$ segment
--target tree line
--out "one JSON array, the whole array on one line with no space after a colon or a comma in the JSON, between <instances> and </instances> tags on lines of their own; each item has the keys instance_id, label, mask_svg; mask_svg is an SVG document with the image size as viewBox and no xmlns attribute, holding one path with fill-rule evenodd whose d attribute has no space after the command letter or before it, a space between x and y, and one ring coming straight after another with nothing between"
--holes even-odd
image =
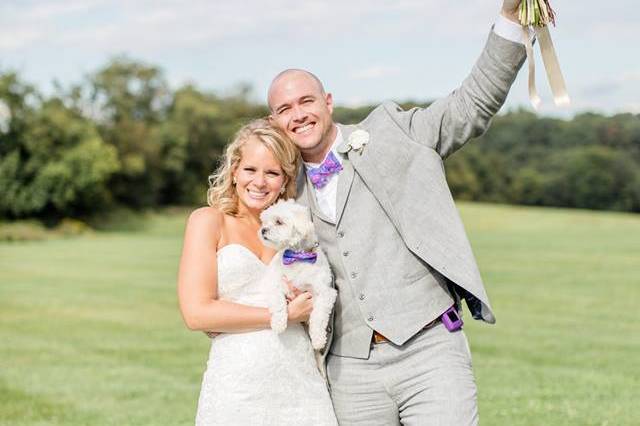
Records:
<instances>
[{"instance_id":1,"label":"tree line","mask_svg":"<svg viewBox=\"0 0 640 426\"><path fill-rule=\"evenodd\" d=\"M58 84L52 94L45 96L13 71L0 72L0 219L36 218L54 220L66 217L85 217L122 206L138 209L169 205L204 204L207 177L215 167L224 147L239 127L251 119L268 115L267 107L250 100L250 87L242 86L224 96L205 91L190 84L171 90L160 68L119 56L77 84L62 88ZM459 199L521 204L640 212L640 115L626 114L607 116L591 113L580 114L569 120L541 117L522 109L496 116L490 130L446 161L447 176L455 197ZM374 105L355 108L337 107L333 113L337 122L357 123L373 109ZM414 102L404 102L403 107L422 106Z\"/></svg>"}]
</instances>

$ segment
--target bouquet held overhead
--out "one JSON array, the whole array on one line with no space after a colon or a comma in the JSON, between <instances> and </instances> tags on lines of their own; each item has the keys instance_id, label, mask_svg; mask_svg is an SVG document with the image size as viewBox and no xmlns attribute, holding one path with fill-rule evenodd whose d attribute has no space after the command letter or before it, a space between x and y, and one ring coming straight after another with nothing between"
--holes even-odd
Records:
<instances>
[{"instance_id":1,"label":"bouquet held overhead","mask_svg":"<svg viewBox=\"0 0 640 426\"><path fill-rule=\"evenodd\" d=\"M522 26L527 56L529 74L528 85L530 101L536 110L542 102L538 95L535 84L535 66L532 43L529 28L533 28L540 47L541 54L556 106L567 106L570 101L557 57L547 25L551 22L555 27L555 13L551 8L548 0L521 0L519 11L519 19Z\"/></svg>"}]
</instances>

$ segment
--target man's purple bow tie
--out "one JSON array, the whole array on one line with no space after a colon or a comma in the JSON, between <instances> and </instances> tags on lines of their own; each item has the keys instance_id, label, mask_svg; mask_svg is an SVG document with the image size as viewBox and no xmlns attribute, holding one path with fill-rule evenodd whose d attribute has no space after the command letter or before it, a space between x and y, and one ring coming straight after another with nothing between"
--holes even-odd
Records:
<instances>
[{"instance_id":1,"label":"man's purple bow tie","mask_svg":"<svg viewBox=\"0 0 640 426\"><path fill-rule=\"evenodd\" d=\"M341 164L332 151L329 154L321 164L321 165L315 168L308 168L307 173L314 187L319 189L325 186L333 175L341 171L343 168Z\"/></svg>"},{"instance_id":2,"label":"man's purple bow tie","mask_svg":"<svg viewBox=\"0 0 640 426\"><path fill-rule=\"evenodd\" d=\"M286 249L283 254L283 265L289 265L297 261L302 262L315 263L317 259L317 253L313 252L300 251L296 251L288 249Z\"/></svg>"}]
</instances>

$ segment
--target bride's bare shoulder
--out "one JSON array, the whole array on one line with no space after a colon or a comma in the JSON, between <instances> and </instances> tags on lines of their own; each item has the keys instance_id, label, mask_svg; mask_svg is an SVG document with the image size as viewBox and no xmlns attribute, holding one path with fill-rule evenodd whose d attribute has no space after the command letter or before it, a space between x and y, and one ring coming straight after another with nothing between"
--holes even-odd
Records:
<instances>
[{"instance_id":1,"label":"bride's bare shoulder","mask_svg":"<svg viewBox=\"0 0 640 426\"><path fill-rule=\"evenodd\" d=\"M212 232L219 233L224 224L224 213L219 209L215 207L210 207L208 206L199 208L191 212L187 221L187 229L196 229L200 231L209 231L208 234Z\"/></svg>"},{"instance_id":2,"label":"bride's bare shoulder","mask_svg":"<svg viewBox=\"0 0 640 426\"><path fill-rule=\"evenodd\" d=\"M224 214L219 208L215 207L206 206L198 208L191 212L189 217L189 221L193 220L198 221L223 221Z\"/></svg>"}]
</instances>

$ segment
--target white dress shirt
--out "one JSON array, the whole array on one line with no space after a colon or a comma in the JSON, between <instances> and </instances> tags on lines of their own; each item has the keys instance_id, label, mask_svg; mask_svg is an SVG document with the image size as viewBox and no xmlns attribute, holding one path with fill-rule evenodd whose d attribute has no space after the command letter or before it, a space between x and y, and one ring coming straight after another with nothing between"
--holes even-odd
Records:
<instances>
[{"instance_id":1,"label":"white dress shirt","mask_svg":"<svg viewBox=\"0 0 640 426\"><path fill-rule=\"evenodd\" d=\"M518 23L514 22L500 14L499 15L495 22L493 29L494 33L499 36L506 39L517 43L524 44L523 35L522 25ZM531 27L528 27L529 38L533 39L535 32Z\"/></svg>"},{"instance_id":2,"label":"white dress shirt","mask_svg":"<svg viewBox=\"0 0 640 426\"><path fill-rule=\"evenodd\" d=\"M336 206L337 188L339 172L330 177L326 185L321 188L317 188L313 187L319 209L328 218L335 222L336 212ZM329 152L332 152L338 161L343 164L343 156L336 151L337 147L342 143L343 138L340 130L336 125L337 129L336 137ZM305 169L314 168L319 167L321 163L311 163L305 162Z\"/></svg>"},{"instance_id":3,"label":"white dress shirt","mask_svg":"<svg viewBox=\"0 0 640 426\"><path fill-rule=\"evenodd\" d=\"M313 188L319 209L325 216L335 222L336 214L336 203L338 179L340 172L331 177L326 185L321 188ZM521 25L510 20L499 14L494 26L493 30L495 34L506 39L514 42L523 44L523 33ZM336 137L329 152L333 152L338 161L343 165L343 158L336 150L343 140L342 133L338 127ZM306 169L319 167L321 163L314 163L304 162L305 168ZM532 37L531 29L529 27L530 37Z\"/></svg>"}]
</instances>

